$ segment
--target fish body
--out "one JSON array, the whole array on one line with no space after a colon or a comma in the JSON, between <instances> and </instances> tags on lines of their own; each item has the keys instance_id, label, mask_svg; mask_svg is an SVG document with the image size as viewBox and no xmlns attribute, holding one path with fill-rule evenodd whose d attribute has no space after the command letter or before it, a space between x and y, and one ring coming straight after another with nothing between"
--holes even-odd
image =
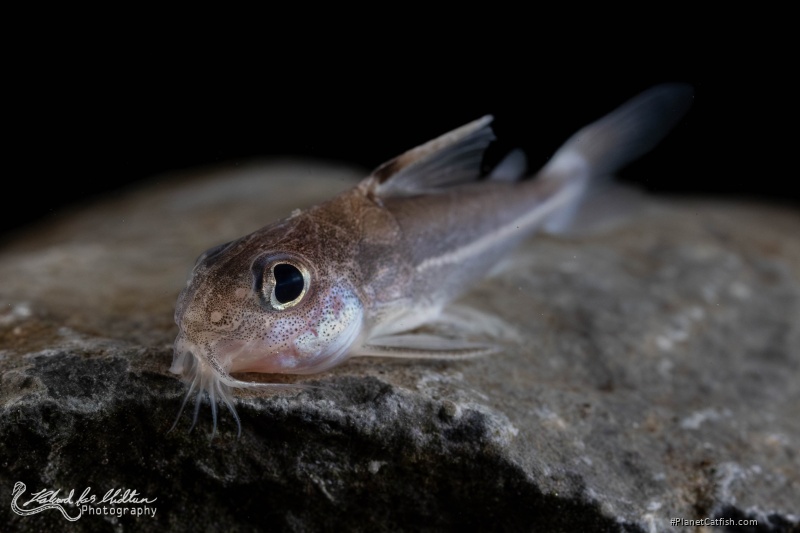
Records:
<instances>
[{"instance_id":1,"label":"fish body","mask_svg":"<svg viewBox=\"0 0 800 533\"><path fill-rule=\"evenodd\" d=\"M448 304L483 277L514 247L536 230L558 232L568 229L581 203L606 176L653 147L690 107L692 90L684 85L664 85L651 89L574 135L533 179L523 179L525 162L515 152L486 177L479 172L483 153L494 138L490 127L491 117L484 117L409 151L384 164L354 188L318 206L312 207L200 255L176 306L175 319L179 327L172 369L191 385L187 399L196 391L195 422L202 393L208 393L216 427L216 402L221 400L236 417L231 400L232 387L282 388L288 385L243 382L230 375L237 372L308 374L321 372L359 355L441 358L457 358L490 352L493 347L458 336L419 331L421 327L446 319Z\"/></svg>"}]
</instances>

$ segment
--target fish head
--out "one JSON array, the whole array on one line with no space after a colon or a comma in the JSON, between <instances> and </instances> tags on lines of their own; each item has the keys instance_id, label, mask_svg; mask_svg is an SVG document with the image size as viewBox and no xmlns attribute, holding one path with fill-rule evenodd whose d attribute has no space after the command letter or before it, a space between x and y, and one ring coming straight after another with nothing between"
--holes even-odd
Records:
<instances>
[{"instance_id":1,"label":"fish head","mask_svg":"<svg viewBox=\"0 0 800 533\"><path fill-rule=\"evenodd\" d=\"M317 253L295 220L287 219L232 242L212 248L199 257L176 305L175 320L180 330L175 342L175 353L171 371L189 378L198 372L216 374L225 380L231 372L251 372L308 374L322 371L343 361L362 330L364 310L351 278L331 260Z\"/></svg>"}]
</instances>

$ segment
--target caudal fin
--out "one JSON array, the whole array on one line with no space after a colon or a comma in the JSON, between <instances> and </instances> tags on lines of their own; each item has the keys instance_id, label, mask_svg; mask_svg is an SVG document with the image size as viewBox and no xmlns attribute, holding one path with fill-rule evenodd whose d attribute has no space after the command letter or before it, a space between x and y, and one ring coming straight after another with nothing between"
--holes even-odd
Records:
<instances>
[{"instance_id":1,"label":"caudal fin","mask_svg":"<svg viewBox=\"0 0 800 533\"><path fill-rule=\"evenodd\" d=\"M558 233L569 231L575 226L575 215L582 203L595 192L606 187L610 181L603 178L610 176L657 145L677 123L690 107L693 99L693 89L686 84L665 84L651 88L621 106L611 113L575 133L555 154L537 176L537 180L566 180L575 190L570 205L559 210L543 226L546 231Z\"/></svg>"}]
</instances>

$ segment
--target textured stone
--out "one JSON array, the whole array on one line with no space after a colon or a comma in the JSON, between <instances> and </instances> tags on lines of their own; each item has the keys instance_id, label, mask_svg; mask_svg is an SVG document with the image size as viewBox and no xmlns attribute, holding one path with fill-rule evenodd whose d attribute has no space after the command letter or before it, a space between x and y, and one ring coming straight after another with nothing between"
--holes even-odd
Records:
<instances>
[{"instance_id":1,"label":"textured stone","mask_svg":"<svg viewBox=\"0 0 800 533\"><path fill-rule=\"evenodd\" d=\"M237 392L243 435L237 440L234 420L223 410L219 434L210 441L210 410L204 404L198 426L190 433L187 413L169 432L187 388L170 372L174 303L195 257L204 250L351 186L360 173L331 167L274 163L168 179L49 221L9 240L0 251L0 399L1 522L14 531L297 530L441 530L467 526L496 530L551 531L670 531L670 518L754 518L760 532L797 530L800 508L800 215L773 207L704 201L652 200L632 223L605 234L573 239L531 238L504 273L476 285L464 302L501 317L521 336L492 357L452 363L360 359L315 377L246 376L251 379L318 384L323 388L278 394ZM43 489L84 490L133 489L155 501L156 517L85 516L68 523L56 509L21 517L8 508L15 482L25 482L27 494Z\"/></svg>"}]
</instances>

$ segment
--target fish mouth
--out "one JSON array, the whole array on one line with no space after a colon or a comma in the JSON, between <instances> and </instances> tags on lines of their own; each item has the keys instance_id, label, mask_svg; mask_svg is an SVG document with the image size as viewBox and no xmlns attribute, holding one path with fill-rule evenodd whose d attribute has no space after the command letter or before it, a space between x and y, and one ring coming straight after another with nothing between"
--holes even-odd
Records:
<instances>
[{"instance_id":1,"label":"fish mouth","mask_svg":"<svg viewBox=\"0 0 800 533\"><path fill-rule=\"evenodd\" d=\"M201 366L204 372L217 374L217 379L227 383L234 383L238 381L230 376L231 372L287 373L286 363L296 359L296 355L277 351L271 354L265 354L257 338L249 340L231 339L221 337L215 332L208 331L199 336L204 340L200 342L191 341L185 334L180 333L174 342L174 354L170 372L184 377L184 381L190 381Z\"/></svg>"},{"instance_id":2,"label":"fish mouth","mask_svg":"<svg viewBox=\"0 0 800 533\"><path fill-rule=\"evenodd\" d=\"M186 375L188 370L193 366L192 363L194 361L195 357L193 348L183 335L179 334L174 343L173 348L173 360L169 370L172 373L182 376Z\"/></svg>"},{"instance_id":3,"label":"fish mouth","mask_svg":"<svg viewBox=\"0 0 800 533\"><path fill-rule=\"evenodd\" d=\"M197 423L201 404L204 397L208 400L211 408L213 424L212 438L217 432L217 402L221 402L229 410L236 422L239 436L241 432L241 422L234 406L230 380L234 381L221 366L213 354L209 353L199 346L188 339L181 332L175 340L173 362L170 368L170 372L180 375L182 379L189 387L174 423L170 431L175 428L189 399L194 395L194 409L190 431Z\"/></svg>"},{"instance_id":4,"label":"fish mouth","mask_svg":"<svg viewBox=\"0 0 800 533\"><path fill-rule=\"evenodd\" d=\"M169 370L173 373L182 376L185 381L190 381L193 376L199 372L206 374L214 374L223 379L229 376L225 367L212 351L215 343L206 341L200 344L188 339L184 334L180 333L174 343L174 352L172 365Z\"/></svg>"},{"instance_id":5,"label":"fish mouth","mask_svg":"<svg viewBox=\"0 0 800 533\"><path fill-rule=\"evenodd\" d=\"M231 414L237 424L237 434L241 436L241 421L236 411L233 390L239 388L267 390L271 391L313 388L315 387L303 384L263 383L242 381L232 377L220 362L215 353L218 343L211 343L208 349L188 339L182 332L175 340L173 362L169 371L180 376L182 380L189 387L171 430L175 428L189 400L194 396L194 406L190 431L197 425L201 405L206 399L211 407L213 426L211 438L217 433L218 403L224 405Z\"/></svg>"},{"instance_id":6,"label":"fish mouth","mask_svg":"<svg viewBox=\"0 0 800 533\"><path fill-rule=\"evenodd\" d=\"M225 362L229 372L252 372L272 374L303 373L297 371L300 363L301 357L297 350L284 346L267 350L258 338L248 340L236 339L221 339L213 346L217 353Z\"/></svg>"}]
</instances>

